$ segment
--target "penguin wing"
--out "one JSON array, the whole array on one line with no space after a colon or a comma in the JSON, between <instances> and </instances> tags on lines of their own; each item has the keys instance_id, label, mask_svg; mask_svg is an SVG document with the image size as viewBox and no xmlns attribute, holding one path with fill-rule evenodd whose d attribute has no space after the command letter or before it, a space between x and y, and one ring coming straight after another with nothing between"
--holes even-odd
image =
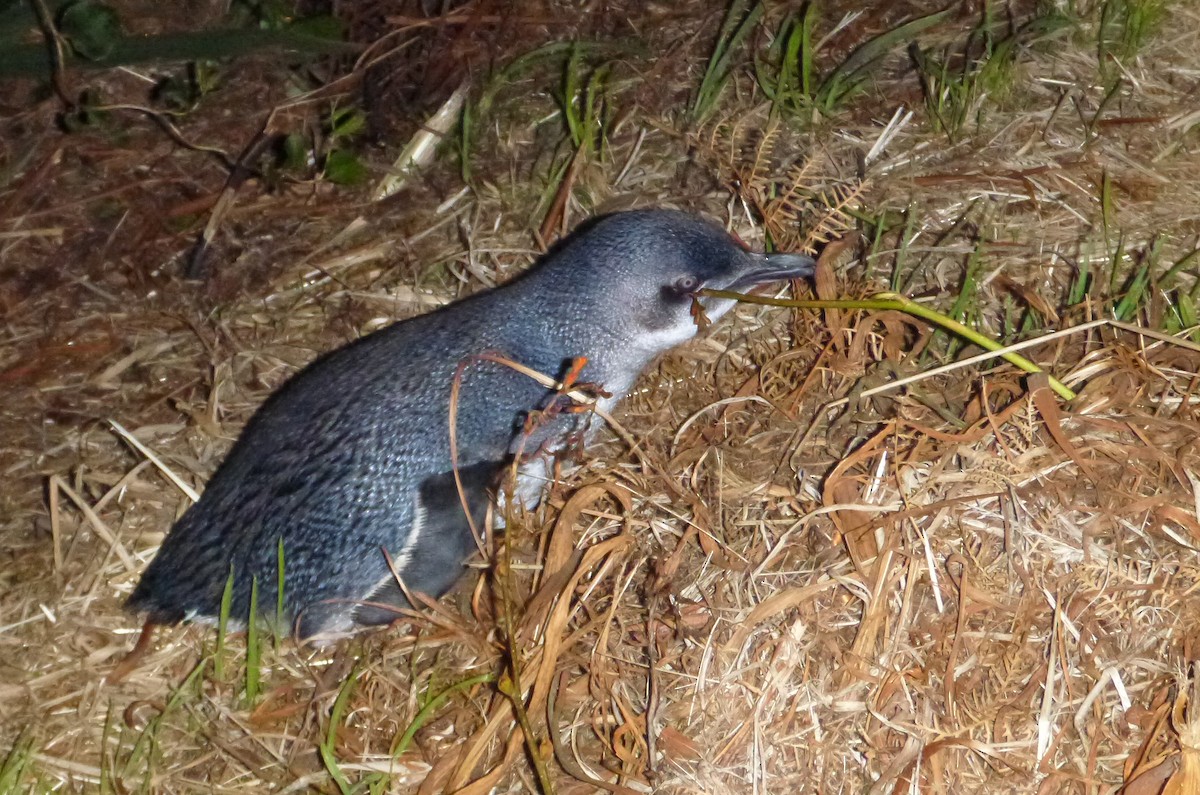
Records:
<instances>
[{"instance_id":1,"label":"penguin wing","mask_svg":"<svg viewBox=\"0 0 1200 795\"><path fill-rule=\"evenodd\" d=\"M412 527L403 547L392 558L402 586L391 572L354 612L354 621L360 625L386 624L398 618L397 609L412 606L404 592L418 592L437 597L449 590L465 571L465 564L477 549L474 531L487 532L484 525L492 488L504 464L498 461L486 461L458 469L458 483L452 471L429 476L419 485ZM464 509L464 500L469 509L469 515Z\"/></svg>"}]
</instances>

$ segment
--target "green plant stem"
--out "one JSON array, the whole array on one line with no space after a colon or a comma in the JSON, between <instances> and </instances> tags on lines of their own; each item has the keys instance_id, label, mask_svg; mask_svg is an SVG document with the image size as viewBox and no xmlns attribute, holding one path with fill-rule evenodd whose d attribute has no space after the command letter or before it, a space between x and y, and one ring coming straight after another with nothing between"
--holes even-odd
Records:
<instances>
[{"instance_id":1,"label":"green plant stem","mask_svg":"<svg viewBox=\"0 0 1200 795\"><path fill-rule=\"evenodd\" d=\"M432 714L448 701L451 696L461 691L469 689L477 685L496 681L496 673L485 673L464 680L449 686L444 689L431 699L419 710L403 733L396 740L391 747L390 754L393 759L403 753L408 748L416 733L428 720Z\"/></svg>"},{"instance_id":2,"label":"green plant stem","mask_svg":"<svg viewBox=\"0 0 1200 795\"><path fill-rule=\"evenodd\" d=\"M554 795L556 790L545 763L540 754L537 747L536 735L524 704L519 682L508 676L502 676L498 683L498 690L509 699L513 706L519 724L525 737L526 743L543 795ZM509 670L515 673L516 669L515 665Z\"/></svg>"},{"instance_id":3,"label":"green plant stem","mask_svg":"<svg viewBox=\"0 0 1200 795\"><path fill-rule=\"evenodd\" d=\"M753 304L796 308L825 309L893 310L903 312L930 322L962 337L986 350L1000 351L1004 346L961 323L896 293L880 292L868 299L809 300L779 299L744 294L730 291L705 289L700 291L701 295ZM1039 373L1044 371L1020 355L1010 352L996 354L1027 373ZM1048 380L1052 389L1066 400L1073 400L1077 394L1052 376Z\"/></svg>"}]
</instances>

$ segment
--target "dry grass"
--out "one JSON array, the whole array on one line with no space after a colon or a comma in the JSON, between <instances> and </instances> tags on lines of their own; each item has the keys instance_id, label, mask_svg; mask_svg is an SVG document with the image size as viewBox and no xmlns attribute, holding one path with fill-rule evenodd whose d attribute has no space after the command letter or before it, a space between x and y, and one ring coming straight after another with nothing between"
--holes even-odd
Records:
<instances>
[{"instance_id":1,"label":"dry grass","mask_svg":"<svg viewBox=\"0 0 1200 795\"><path fill-rule=\"evenodd\" d=\"M652 84L626 90L640 102L608 128L604 148L572 165L566 189L546 176L573 156L544 122L557 76L533 72L496 101L504 132L481 141L476 187L465 193L448 163L381 206L362 203L364 192L305 181L269 195L245 186L225 221L213 279L199 287L174 276L226 178L211 158L175 148L150 126L59 136L46 132L53 108L40 104L9 123L3 162L20 172L0 192L0 475L0 704L0 754L28 791L209 792L432 792L540 791L532 752L558 792L616 792L1107 792L1150 793L1196 781L1197 723L1189 700L1200 620L1200 424L1194 399L1200 363L1196 348L1094 325L1025 352L1081 391L1067 406L1007 365L966 366L875 393L871 388L934 369L947 349L922 326L889 313L799 312L748 306L654 368L616 414L622 430L565 473L538 515L511 518L495 567L407 622L321 650L263 644L260 697L246 697L246 640L195 627L164 632L141 667L117 686L102 680L131 646L137 626L119 606L187 499L165 470L200 489L245 420L272 389L321 350L518 272L535 256L534 233L624 206L669 203L723 216L745 240L797 246L821 229L821 196L843 198L867 235L824 257L818 292L856 295L895 284L946 309L965 293L964 314L993 335L1079 325L1102 313L1099 287L1075 306L1064 301L1077 269L1132 274L1156 237L1164 264L1196 248L1200 177L1189 97L1200 69L1200 12L1180 3L1151 44L1119 65L1123 88L1106 101L1093 44L1082 34L1021 52L1012 94L952 141L923 114L919 84L898 53L836 119L809 127L773 126L750 81L740 81L711 125L689 132L675 115L697 83L716 22L695 9L641 12L653 60L628 56L617 75ZM235 152L257 132L259 109L280 103L264 70L243 73L186 131ZM867 14L833 41L835 52L904 19ZM1163 289L1140 308L1138 322L1157 327L1171 312ZM116 419L162 460L159 467L113 432ZM402 751L396 745L425 705L448 687ZM959 38L970 22L928 34ZM1186 291L1198 279L1192 266L1177 277Z\"/></svg>"}]
</instances>

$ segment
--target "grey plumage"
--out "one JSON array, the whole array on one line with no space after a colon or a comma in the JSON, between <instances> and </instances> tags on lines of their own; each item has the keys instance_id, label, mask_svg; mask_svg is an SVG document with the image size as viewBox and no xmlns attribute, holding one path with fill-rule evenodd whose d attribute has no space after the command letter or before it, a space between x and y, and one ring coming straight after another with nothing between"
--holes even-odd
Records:
<instances>
[{"instance_id":1,"label":"grey plumage","mask_svg":"<svg viewBox=\"0 0 1200 795\"><path fill-rule=\"evenodd\" d=\"M548 375L560 376L574 357L588 357L581 379L601 386L619 400L653 357L695 335L690 293L701 287L747 289L762 282L810 275L813 261L798 255L762 255L745 251L718 226L681 212L651 210L614 214L584 225L527 273L505 285L376 332L317 359L268 399L248 424L199 501L173 527L127 604L156 624L215 617L232 566L234 618L246 618L252 577L257 581L260 610L269 618L275 610L279 539L284 546L286 620L301 637L335 634L395 617L386 606L408 604L387 565L384 550L393 558L408 589L438 595L454 585L475 545L452 477L448 411L451 385L460 364L483 352L495 352ZM459 470L473 516L481 520L495 476L515 452L525 417L554 397L552 391L502 365L471 360L463 369L456 427ZM582 419L579 415L558 415L541 425L523 449L557 448ZM706 312L715 321L733 302L705 299Z\"/></svg>"}]
</instances>

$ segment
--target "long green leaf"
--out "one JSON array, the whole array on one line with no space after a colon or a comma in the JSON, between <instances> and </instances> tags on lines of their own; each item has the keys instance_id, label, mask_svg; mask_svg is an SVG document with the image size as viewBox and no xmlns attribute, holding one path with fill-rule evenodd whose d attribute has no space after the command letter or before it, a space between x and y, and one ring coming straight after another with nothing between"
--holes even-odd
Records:
<instances>
[{"instance_id":1,"label":"long green leaf","mask_svg":"<svg viewBox=\"0 0 1200 795\"><path fill-rule=\"evenodd\" d=\"M762 4L758 3L742 17L746 4L743 0L736 0L731 5L726 16L692 107L692 116L698 120L705 118L711 111L731 72L730 62L733 54L762 18L765 10Z\"/></svg>"},{"instance_id":2,"label":"long green leaf","mask_svg":"<svg viewBox=\"0 0 1200 795\"><path fill-rule=\"evenodd\" d=\"M257 700L260 691L261 663L261 650L258 625L258 580L255 576L251 581L249 613L247 619L246 645L245 695L248 704L253 705Z\"/></svg>"},{"instance_id":3,"label":"long green leaf","mask_svg":"<svg viewBox=\"0 0 1200 795\"><path fill-rule=\"evenodd\" d=\"M733 300L750 304L813 309L856 309L873 311L886 310L900 311L925 320L962 337L987 351L995 351L996 355L1028 373L1039 373L1044 371L1024 357L1014 352L1000 352L1004 346L979 332L949 317L896 293L886 292L878 293L866 299L803 300L781 299L758 295L749 295L731 291L703 289L699 295ZM1049 387L1066 400L1073 400L1077 395L1053 376L1048 376Z\"/></svg>"},{"instance_id":4,"label":"long green leaf","mask_svg":"<svg viewBox=\"0 0 1200 795\"><path fill-rule=\"evenodd\" d=\"M827 96L843 93L863 69L901 43L909 41L918 34L950 18L955 8L947 9L914 19L867 41L853 52L835 69L827 76L818 90L818 95Z\"/></svg>"}]
</instances>

